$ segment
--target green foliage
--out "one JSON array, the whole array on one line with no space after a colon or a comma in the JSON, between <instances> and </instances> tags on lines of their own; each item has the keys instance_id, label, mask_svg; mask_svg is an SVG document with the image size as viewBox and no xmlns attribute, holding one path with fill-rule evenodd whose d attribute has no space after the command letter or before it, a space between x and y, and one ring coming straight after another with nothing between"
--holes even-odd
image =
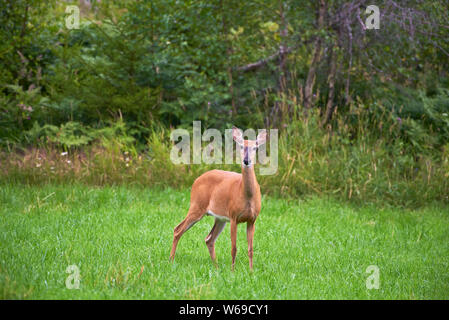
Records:
<instances>
[{"instance_id":1,"label":"green foliage","mask_svg":"<svg viewBox=\"0 0 449 320\"><path fill-rule=\"evenodd\" d=\"M308 119L292 118L291 125L280 131L278 171L273 175L257 176L263 194L297 198L312 195L325 195L358 202L372 202L382 206L388 203L410 207L422 206L431 201L449 202L449 155L447 142L440 153L431 150L434 140L414 141L423 136L422 126L412 119L404 119L401 124L389 111L380 115L371 108L358 107L349 115L335 115L333 128L321 128L318 112L309 115ZM11 153L0 154L4 169L0 174L5 181L38 184L49 182L83 182L97 185L120 184L136 184L144 186L168 186L178 188L189 187L201 173L218 167L213 165L175 165L170 160L170 153L173 145L169 138L170 132L162 127L152 130L145 148L137 149L132 133L133 129L126 126L124 122L120 121L105 128L87 130L78 123L56 127L35 125L28 135L34 139L50 137L45 146L54 146L45 150L34 150L22 156ZM222 170L240 171L239 165L219 165ZM61 150L69 150L68 156L60 156ZM350 126L353 121L359 126Z\"/></svg>"},{"instance_id":2,"label":"green foliage","mask_svg":"<svg viewBox=\"0 0 449 320\"><path fill-rule=\"evenodd\" d=\"M113 145L118 147L121 150L125 151L135 143L135 138L128 132L132 132L123 121L118 121L107 126L99 129L87 127L77 122L71 122L67 122L58 127L56 126L47 124L41 127L36 121L32 128L26 132L26 137L28 141L34 144L38 144L44 142L51 145L65 149L75 148L85 146L95 140L96 140L106 147Z\"/></svg>"},{"instance_id":3,"label":"green foliage","mask_svg":"<svg viewBox=\"0 0 449 320\"><path fill-rule=\"evenodd\" d=\"M59 145L65 148L78 147L86 145L94 139L94 135L79 123L75 122L68 122L64 124L59 127L52 125L47 124L42 127L41 128L37 122L35 122L31 130L28 131L27 134L28 139L32 141L38 141L42 138L46 138L49 143Z\"/></svg>"},{"instance_id":4,"label":"green foliage","mask_svg":"<svg viewBox=\"0 0 449 320\"><path fill-rule=\"evenodd\" d=\"M5 85L5 88L11 92L11 94L4 96L0 96L0 112L2 113L2 117L0 120L0 146L4 147L11 144L13 145L19 142L23 142L25 132L31 128L33 121L40 119L45 112L45 108L49 101L49 98L41 96L41 89L32 85L25 91L20 85Z\"/></svg>"},{"instance_id":5,"label":"green foliage","mask_svg":"<svg viewBox=\"0 0 449 320\"><path fill-rule=\"evenodd\" d=\"M48 14L53 5L55 1L26 0L21 0L13 1L8 0L0 2L0 84L17 84L27 88L32 84L36 84L42 78L42 72L51 60L51 55L44 38L41 35L51 28L48 21L52 18Z\"/></svg>"},{"instance_id":6,"label":"green foliage","mask_svg":"<svg viewBox=\"0 0 449 320\"><path fill-rule=\"evenodd\" d=\"M322 27L318 27L319 2L301 3L290 1L273 2L261 0L251 2L225 1L102 1L81 7L80 29L69 30L65 24L65 9L68 4L80 5L77 1L66 2L22 0L1 2L0 7L0 145L5 165L3 177L45 182L80 178L94 184L129 183L186 186L210 166L174 166L168 159L171 146L169 131L175 127L191 128L192 121L201 119L203 128L225 129L235 125L246 128L275 127L281 131L280 164L278 175L260 178L265 193L293 196L312 194L329 194L351 199L364 199L419 204L432 199L447 201L447 151L449 131L449 103L446 29L437 27L447 19L441 12L445 5L439 0L427 6L411 1L409 9L419 10L414 31L400 20L395 8L386 7L381 31L362 30L356 15L344 1L327 1L327 12ZM310 75L313 95L309 109L305 110L305 86ZM72 167L58 157L62 151L73 153ZM15 154L16 150L31 152L36 163ZM42 150L51 158L45 166L39 159ZM322 121L330 105L334 111L330 120ZM432 37L425 36L429 26L433 26ZM330 83L331 77L335 80L333 97ZM238 170L238 166L223 166L224 169ZM331 70L333 61L337 67L333 76ZM282 58L280 48L289 50ZM427 17L428 24L422 24L421 17ZM245 71L241 67L257 65Z\"/></svg>"},{"instance_id":7,"label":"green foliage","mask_svg":"<svg viewBox=\"0 0 449 320\"><path fill-rule=\"evenodd\" d=\"M410 146L407 152L432 155L446 143L449 135L449 93L448 89L442 88L436 88L433 93L429 95L421 91L413 90L401 87L398 87L383 95L382 101L385 105L387 112L391 113L391 117L395 118L400 125L401 133L399 138L402 138L406 144Z\"/></svg>"}]
</instances>

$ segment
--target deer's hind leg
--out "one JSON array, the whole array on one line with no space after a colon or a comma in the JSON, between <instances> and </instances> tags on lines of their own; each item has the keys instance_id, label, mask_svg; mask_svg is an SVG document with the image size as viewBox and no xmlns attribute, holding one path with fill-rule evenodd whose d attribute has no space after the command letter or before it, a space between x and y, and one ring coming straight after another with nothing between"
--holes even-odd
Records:
<instances>
[{"instance_id":1,"label":"deer's hind leg","mask_svg":"<svg viewBox=\"0 0 449 320\"><path fill-rule=\"evenodd\" d=\"M214 225L212 229L208 235L205 240L207 246L212 260L216 266L215 243L216 240L220 234L223 230L226 224L226 220L217 219L216 217Z\"/></svg>"},{"instance_id":2,"label":"deer's hind leg","mask_svg":"<svg viewBox=\"0 0 449 320\"><path fill-rule=\"evenodd\" d=\"M172 247L170 255L170 260L173 261L174 259L175 254L178 242L182 235L204 216L205 212L203 212L199 209L195 207L191 207L185 219L178 225L174 228L174 234Z\"/></svg>"}]
</instances>

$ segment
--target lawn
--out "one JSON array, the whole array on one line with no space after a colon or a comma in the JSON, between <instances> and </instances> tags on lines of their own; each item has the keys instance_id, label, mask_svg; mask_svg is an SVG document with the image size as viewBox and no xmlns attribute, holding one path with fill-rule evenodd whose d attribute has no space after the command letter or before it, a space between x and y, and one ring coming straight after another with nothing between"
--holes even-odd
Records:
<instances>
[{"instance_id":1,"label":"lawn","mask_svg":"<svg viewBox=\"0 0 449 320\"><path fill-rule=\"evenodd\" d=\"M449 208L436 204L415 210L371 205L360 206L323 198L289 200L264 197L262 201L262 210L256 224L254 248L254 273L249 272L245 225L239 225L235 273L231 271L229 223L215 244L219 268L213 267L204 240L213 225L213 218L205 217L181 238L174 263L169 263L173 229L185 216L189 203L189 190L183 191L126 187L99 187L51 185L42 186L4 185L0 186L0 298L7 299L449 299ZM80 273L80 289L67 289L66 280L75 274L65 272L70 265L75 265ZM366 270L371 264L379 270L379 289L367 289L366 282L372 274Z\"/></svg>"}]
</instances>

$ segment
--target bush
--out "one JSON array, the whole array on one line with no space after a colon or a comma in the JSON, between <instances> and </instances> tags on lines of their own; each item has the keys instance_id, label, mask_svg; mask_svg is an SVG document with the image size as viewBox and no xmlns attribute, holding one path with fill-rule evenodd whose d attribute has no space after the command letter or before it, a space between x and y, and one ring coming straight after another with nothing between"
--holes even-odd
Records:
<instances>
[{"instance_id":1,"label":"bush","mask_svg":"<svg viewBox=\"0 0 449 320\"><path fill-rule=\"evenodd\" d=\"M279 144L279 165L277 174L257 177L264 194L286 197L302 197L315 194L339 198L357 202L369 202L410 206L422 205L429 201L449 202L449 146L445 145L443 153L421 154L417 148L410 152L411 147L401 139L403 127L391 114L385 113L377 118L373 118L368 108L361 107L350 117L358 117L359 126L355 128L347 126L348 116L336 114L332 128L321 128L318 112L310 114L308 118L296 118L285 128L280 131ZM79 181L95 185L112 184L134 184L144 186L168 186L178 188L189 187L200 174L217 166L203 164L199 165L175 165L169 160L172 143L169 139L169 130L160 127L151 131L145 148L138 152L135 140L127 134L128 129L122 121L107 128L92 130L80 129L76 123L50 130L53 142L40 149L34 148L26 151L25 156L14 153L3 153L1 161L5 164L1 174L3 180L30 183L61 182ZM239 171L239 165L219 165L220 169ZM83 133L83 138L76 136L76 132ZM371 127L383 128L376 132ZM76 144L83 148L73 148ZM91 139L88 145L86 139Z\"/></svg>"}]
</instances>

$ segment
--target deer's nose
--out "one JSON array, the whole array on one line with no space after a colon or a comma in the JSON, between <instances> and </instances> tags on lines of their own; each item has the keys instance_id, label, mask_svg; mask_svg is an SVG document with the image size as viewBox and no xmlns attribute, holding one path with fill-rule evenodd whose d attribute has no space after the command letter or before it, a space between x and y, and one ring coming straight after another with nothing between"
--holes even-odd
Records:
<instances>
[{"instance_id":1,"label":"deer's nose","mask_svg":"<svg viewBox=\"0 0 449 320\"><path fill-rule=\"evenodd\" d=\"M246 165L250 164L249 163L248 159L244 159L243 163Z\"/></svg>"}]
</instances>

